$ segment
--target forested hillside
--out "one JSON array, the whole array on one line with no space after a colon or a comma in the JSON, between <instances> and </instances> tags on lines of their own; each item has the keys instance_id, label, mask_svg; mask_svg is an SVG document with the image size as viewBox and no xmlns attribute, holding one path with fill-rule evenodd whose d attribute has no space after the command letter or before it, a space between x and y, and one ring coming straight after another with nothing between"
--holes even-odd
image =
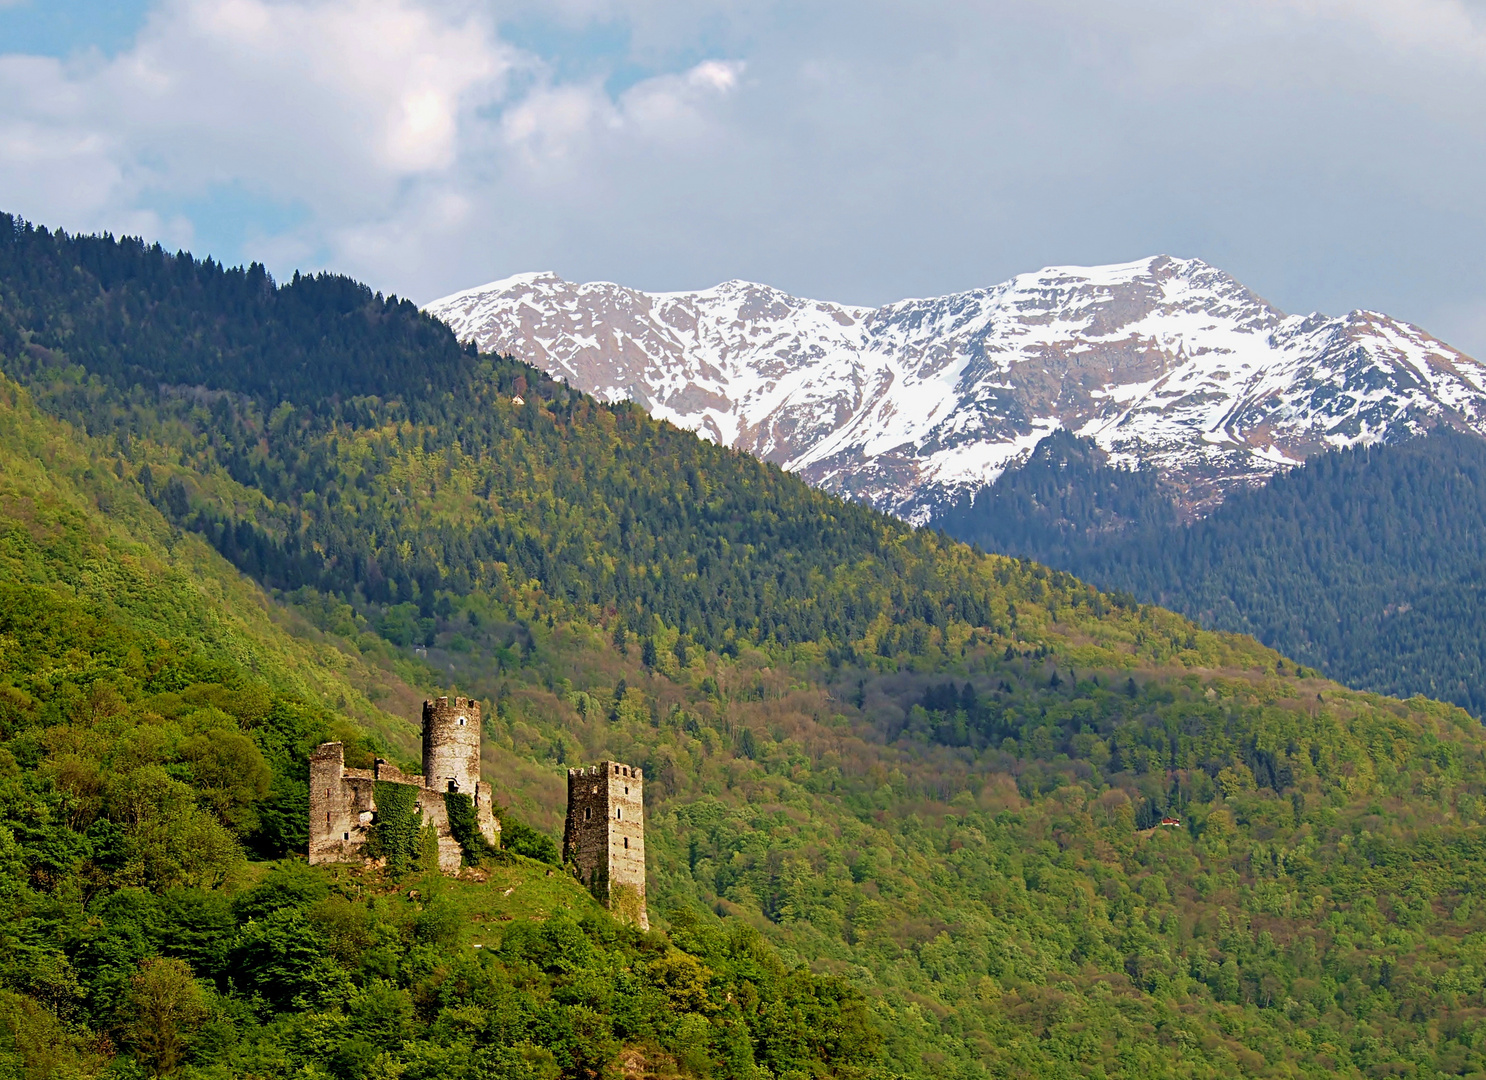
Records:
<instances>
[{"instance_id":1,"label":"forested hillside","mask_svg":"<svg viewBox=\"0 0 1486 1080\"><path fill-rule=\"evenodd\" d=\"M444 882L427 854L392 874L263 862L304 848L308 748L331 737L347 740L352 760L364 763L409 725L375 709L357 683L385 702L413 696L393 673L346 653L290 635L277 622L295 623L198 541L171 528L142 496L64 429L35 415L13 384L0 384L0 926L0 1076L176 1075L225 1076L600 1076L619 1058L683 1065L717 1056L739 1076L870 1064L879 1040L860 993L842 981L787 968L748 926L721 927L676 919L671 937L621 928L571 880L516 854L459 882Z\"/></svg>"},{"instance_id":2,"label":"forested hillside","mask_svg":"<svg viewBox=\"0 0 1486 1080\"><path fill-rule=\"evenodd\" d=\"M1111 467L1097 447L1064 433L1045 439L1027 463L936 522L950 534L993 550L1042 560L1099 585L1180 611L1209 627L1249 634L1351 686L1404 696L1419 693L1456 703L1486 717L1486 640L1480 632L1486 576L1486 440L1445 429L1407 443L1327 453L1255 490L1235 492L1210 517L1189 525L1177 523L1168 494L1153 475Z\"/></svg>"},{"instance_id":3,"label":"forested hillside","mask_svg":"<svg viewBox=\"0 0 1486 1080\"><path fill-rule=\"evenodd\" d=\"M0 865L3 869L0 1060L31 1075L488 1076L892 1077L1470 1074L1482 1070L1486 916L1473 897L1484 867L1486 735L1458 708L1346 691L1245 637L1223 635L1029 562L989 555L818 494L775 469L570 391L518 364L462 353L435 322L346 284L359 303L294 323L279 307L295 289L126 243L58 237L10 223L28 278L67 286L0 287L12 328L0 429L0 585L18 598L0 607ZM385 871L304 868L296 828L306 748L333 731L360 754L410 755L417 694L453 685L487 699L485 774L515 816L551 837L560 823L566 766L612 755L645 768L653 935L617 926L556 868L511 852L444 882L410 859ZM392 330L355 337L356 388L315 359L384 319ZM193 336L199 369L130 344L137 329L146 343ZM407 382L405 343L428 336L427 371ZM271 372L277 340L296 358L294 379Z\"/></svg>"}]
</instances>

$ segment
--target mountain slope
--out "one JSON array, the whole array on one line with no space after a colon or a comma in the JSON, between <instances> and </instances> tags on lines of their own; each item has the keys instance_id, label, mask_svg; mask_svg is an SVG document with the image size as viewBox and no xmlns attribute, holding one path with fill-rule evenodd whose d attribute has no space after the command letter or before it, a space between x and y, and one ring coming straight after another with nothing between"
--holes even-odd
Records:
<instances>
[{"instance_id":1,"label":"mountain slope","mask_svg":"<svg viewBox=\"0 0 1486 1080\"><path fill-rule=\"evenodd\" d=\"M1480 716L1486 714L1482 683L1486 668L1479 616L1486 559L1486 441L1444 430L1405 443L1326 453L1254 490L1235 493L1207 519L1180 526L1168 489L1153 474L1115 468L1094 445L1064 436L1041 443L1027 464L1004 474L994 485L936 518L935 524L959 538L1066 569L1101 585L1174 608L1211 627L1250 634L1352 686L1404 696L1420 693L1454 702Z\"/></svg>"},{"instance_id":2,"label":"mountain slope","mask_svg":"<svg viewBox=\"0 0 1486 1080\"><path fill-rule=\"evenodd\" d=\"M766 286L736 281L695 293L649 294L606 283L576 285L549 274L523 275L441 298L425 308L483 350L513 355L605 400L634 399L654 415L779 464L825 489L920 522L956 495L986 485L1055 428L1091 436L1119 462L1158 468L1175 483L1186 511L1207 507L1235 485L1248 485L1323 449L1404 437L1441 423L1486 432L1486 368L1420 330L1377 313L1358 311L1341 318L1286 316L1222 272L1200 262L1160 256L1114 267L1052 267L987 289L869 309L795 298Z\"/></svg>"},{"instance_id":3,"label":"mountain slope","mask_svg":"<svg viewBox=\"0 0 1486 1080\"><path fill-rule=\"evenodd\" d=\"M195 536L172 528L111 446L39 414L15 383L0 379L0 942L0 1075L22 1077L302 1075L323 1077L493 1075L539 1080L602 1075L624 1060L695 1074L719 1046L732 1053L738 1076L822 1072L865 1076L881 1041L860 993L841 981L788 968L746 925L722 929L676 918L673 938L618 926L573 879L514 854L448 882L414 851L412 879L374 870L249 862L247 854L298 855L305 844L309 747L336 737L363 763L413 726L370 705L358 682L384 701L412 691L343 640L338 650L240 576Z\"/></svg>"},{"instance_id":4,"label":"mountain slope","mask_svg":"<svg viewBox=\"0 0 1486 1080\"><path fill-rule=\"evenodd\" d=\"M43 347L21 320L22 349L4 356L73 454L103 472L164 535L190 545L198 532L307 618L352 662L381 657L430 684L450 680L486 699L486 775L543 830L557 827L567 765L609 756L645 767L653 919L694 962L582 912L540 866L491 895L477 883L308 875L251 865L208 899L151 881L42 889L0 839L0 866L31 890L0 924L23 962L5 969L0 1026L81 1023L77 1043L99 1055L103 1030L136 1055L131 997L193 984L211 1010L185 1051L197 1075L591 1076L617 1072L745 1080L789 1076L1159 1076L1465 1074L1482 1070L1481 839L1486 822L1486 733L1458 708L1347 692L1248 639L1214 633L1032 563L986 555L825 495L772 467L621 407L607 407L516 363L478 356L457 385L402 384L394 398L339 395L333 372L286 403L273 374L220 365L200 387L86 363L98 342ZM200 703L120 683L126 718L111 727L50 690L37 721L7 737L0 779L45 794L80 771L73 758L134 766ZM118 301L149 303L156 285L120 271L103 283L63 242L41 253ZM112 837L50 795L48 851ZM152 310L253 332L255 322L229 290L203 312ZM18 681L58 668L53 653L9 653ZM26 805L6 795L1 822L28 845ZM134 253L99 247L92 265L128 268ZM348 315L332 309L304 328L311 342ZM60 297L48 317L96 327ZM441 345L429 364L465 362ZM242 701L212 689L224 713Z\"/></svg>"}]
</instances>

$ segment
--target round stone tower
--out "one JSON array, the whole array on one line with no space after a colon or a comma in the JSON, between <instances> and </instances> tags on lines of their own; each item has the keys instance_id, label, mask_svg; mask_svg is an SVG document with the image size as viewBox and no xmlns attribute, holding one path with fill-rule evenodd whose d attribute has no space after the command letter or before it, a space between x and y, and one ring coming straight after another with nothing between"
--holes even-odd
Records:
<instances>
[{"instance_id":1,"label":"round stone tower","mask_svg":"<svg viewBox=\"0 0 1486 1080\"><path fill-rule=\"evenodd\" d=\"M430 789L459 792L474 798L480 777L480 748L481 734L480 705L476 699L440 697L423 703L423 729L422 733L424 785Z\"/></svg>"}]
</instances>

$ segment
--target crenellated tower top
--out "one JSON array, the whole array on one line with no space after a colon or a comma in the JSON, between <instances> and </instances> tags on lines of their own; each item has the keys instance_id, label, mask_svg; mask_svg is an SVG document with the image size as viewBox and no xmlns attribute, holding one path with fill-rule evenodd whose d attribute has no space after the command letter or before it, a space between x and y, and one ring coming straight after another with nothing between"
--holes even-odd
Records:
<instances>
[{"instance_id":1,"label":"crenellated tower top","mask_svg":"<svg viewBox=\"0 0 1486 1080\"><path fill-rule=\"evenodd\" d=\"M480 702L471 698L446 696L423 702L423 771L426 786L439 790L460 792L473 797L480 779L480 752L481 730Z\"/></svg>"}]
</instances>

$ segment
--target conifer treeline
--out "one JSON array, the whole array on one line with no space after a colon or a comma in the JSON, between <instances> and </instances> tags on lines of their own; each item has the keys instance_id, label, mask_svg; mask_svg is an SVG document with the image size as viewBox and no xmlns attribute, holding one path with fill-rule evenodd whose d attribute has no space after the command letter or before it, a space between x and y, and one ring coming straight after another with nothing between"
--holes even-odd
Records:
<instances>
[{"instance_id":1,"label":"conifer treeline","mask_svg":"<svg viewBox=\"0 0 1486 1080\"><path fill-rule=\"evenodd\" d=\"M945 539L811 490L776 468L649 419L634 405L604 406L521 363L466 354L442 324L350 281L323 275L278 288L257 270L231 270L128 240L66 236L0 218L0 309L20 347L2 362L48 409L122 446L168 429L181 457L140 468L139 481L177 522L200 531L235 564L271 588L312 588L364 606L415 605L422 620L448 615L453 599L483 589L505 601L538 581L545 602L647 635L656 619L698 647L727 649L732 641L818 642L842 663L864 648L921 655L955 620L982 628L998 624L991 590L1016 576L1030 592L1062 592L1065 604L1102 606L1103 600L1066 575L1003 566L994 582L978 562L953 556Z\"/></svg>"},{"instance_id":2,"label":"conifer treeline","mask_svg":"<svg viewBox=\"0 0 1486 1080\"><path fill-rule=\"evenodd\" d=\"M332 395L400 396L407 389L431 393L463 385L474 360L445 325L421 313L411 301L374 294L367 286L341 275L295 276L287 286L277 286L261 264L234 268L125 237L71 235L38 227L8 214L0 214L0 353L13 357L31 348L61 354L113 387L204 386L248 395L271 406L284 399L308 403Z\"/></svg>"},{"instance_id":3,"label":"conifer treeline","mask_svg":"<svg viewBox=\"0 0 1486 1080\"><path fill-rule=\"evenodd\" d=\"M1326 453L1256 489L1235 491L1212 515L1189 526L1178 525L1169 495L1152 474L1112 467L1093 444L1062 432L1043 441L1026 464L942 516L935 524L984 548L1047 562L1100 586L1183 612L1209 627L1245 633L1349 685L1404 697L1420 694L1454 702L1483 717L1486 709L1486 440L1443 427L1407 443Z\"/></svg>"}]
</instances>

